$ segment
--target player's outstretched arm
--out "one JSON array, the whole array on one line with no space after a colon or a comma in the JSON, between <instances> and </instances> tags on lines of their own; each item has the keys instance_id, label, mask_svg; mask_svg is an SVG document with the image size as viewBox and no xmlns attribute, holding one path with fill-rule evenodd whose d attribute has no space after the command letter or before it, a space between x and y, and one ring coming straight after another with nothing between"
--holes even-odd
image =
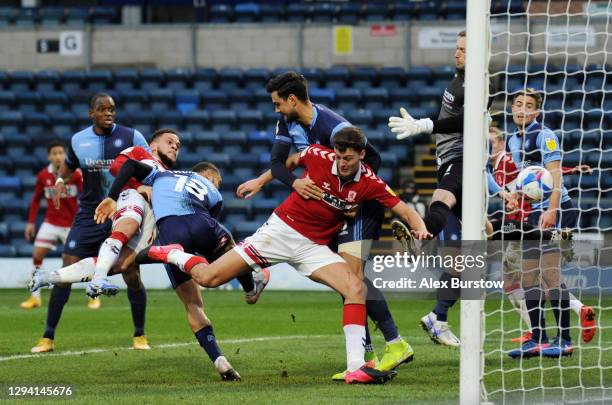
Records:
<instances>
[{"instance_id":1,"label":"player's outstretched arm","mask_svg":"<svg viewBox=\"0 0 612 405\"><path fill-rule=\"evenodd\" d=\"M271 168L258 177L247 181L239 185L236 191L237 198L249 199L259 192L263 187L274 179ZM291 172L296 168L299 160L299 153L297 153L288 157L285 162L285 168Z\"/></svg>"},{"instance_id":2,"label":"player's outstretched arm","mask_svg":"<svg viewBox=\"0 0 612 405\"><path fill-rule=\"evenodd\" d=\"M391 131L396 134L396 138L399 140L423 133L427 134L431 134L433 130L433 121L428 118L416 120L408 113L406 109L402 107L400 110L400 117L390 116L388 125Z\"/></svg>"},{"instance_id":3,"label":"player's outstretched arm","mask_svg":"<svg viewBox=\"0 0 612 405\"><path fill-rule=\"evenodd\" d=\"M135 160L129 159L123 165L116 177L109 192L109 196L101 202L95 210L94 219L99 225L104 222L114 214L116 210L116 201L121 191L131 178L134 178L139 181L143 181L153 171L153 167L147 165Z\"/></svg>"},{"instance_id":4,"label":"player's outstretched arm","mask_svg":"<svg viewBox=\"0 0 612 405\"><path fill-rule=\"evenodd\" d=\"M401 201L392 208L392 212L399 217L410 226L412 233L415 238L420 240L425 239L431 239L433 236L427 229L425 224L423 220L417 212L412 208L402 201Z\"/></svg>"},{"instance_id":5,"label":"player's outstretched arm","mask_svg":"<svg viewBox=\"0 0 612 405\"><path fill-rule=\"evenodd\" d=\"M71 177L74 172L74 170L64 163L59 168L57 179L55 186L55 191L53 197L53 204L55 209L60 209L60 201L62 194L65 194L66 190L65 181Z\"/></svg>"}]
</instances>

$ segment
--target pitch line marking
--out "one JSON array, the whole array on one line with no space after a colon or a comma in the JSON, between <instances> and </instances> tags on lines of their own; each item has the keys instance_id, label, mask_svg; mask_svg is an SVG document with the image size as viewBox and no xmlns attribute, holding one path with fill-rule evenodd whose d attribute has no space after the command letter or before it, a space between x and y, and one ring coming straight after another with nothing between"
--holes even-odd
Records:
<instances>
[{"instance_id":1,"label":"pitch line marking","mask_svg":"<svg viewBox=\"0 0 612 405\"><path fill-rule=\"evenodd\" d=\"M52 357L75 356L90 354L104 353L108 352L134 350L132 347L115 347L117 348L98 349L94 349L79 351L69 351L53 353L47 353L25 354L0 357L0 362L15 360L35 358L39 359ZM286 336L272 336L251 338L231 339L223 339L217 341L221 344L252 343L254 342L269 341L292 340L319 338L329 338L341 335L290 335ZM161 344L153 346L153 349L170 349L187 346L196 345L198 342L188 342Z\"/></svg>"}]
</instances>

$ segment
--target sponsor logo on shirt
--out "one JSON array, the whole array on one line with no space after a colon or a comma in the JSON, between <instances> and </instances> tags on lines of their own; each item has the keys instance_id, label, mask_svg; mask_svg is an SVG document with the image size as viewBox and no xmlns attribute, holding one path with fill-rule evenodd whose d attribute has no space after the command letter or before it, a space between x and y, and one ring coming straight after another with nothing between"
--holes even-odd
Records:
<instances>
[{"instance_id":1,"label":"sponsor logo on shirt","mask_svg":"<svg viewBox=\"0 0 612 405\"><path fill-rule=\"evenodd\" d=\"M336 196L330 194L324 191L322 198L322 200L331 206L337 209L342 211L346 211L358 206L356 204L349 204L349 202L342 199Z\"/></svg>"},{"instance_id":2,"label":"sponsor logo on shirt","mask_svg":"<svg viewBox=\"0 0 612 405\"><path fill-rule=\"evenodd\" d=\"M96 159L87 158L85 161L85 165L89 172L96 172L107 171L114 161L114 159Z\"/></svg>"}]
</instances>

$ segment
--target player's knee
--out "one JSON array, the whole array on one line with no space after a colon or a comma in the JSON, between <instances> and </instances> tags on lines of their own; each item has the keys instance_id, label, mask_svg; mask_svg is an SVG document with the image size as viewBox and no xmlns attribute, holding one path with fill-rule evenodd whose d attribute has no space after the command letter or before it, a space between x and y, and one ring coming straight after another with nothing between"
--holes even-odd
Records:
<instances>
[{"instance_id":1,"label":"player's knee","mask_svg":"<svg viewBox=\"0 0 612 405\"><path fill-rule=\"evenodd\" d=\"M216 288L222 284L222 279L214 272L207 271L191 275L196 281L200 285L209 288Z\"/></svg>"},{"instance_id":2,"label":"player's knee","mask_svg":"<svg viewBox=\"0 0 612 405\"><path fill-rule=\"evenodd\" d=\"M132 266L128 266L128 270L121 273L124 280L128 288L135 289L141 289L143 285L142 284L138 271Z\"/></svg>"},{"instance_id":3,"label":"player's knee","mask_svg":"<svg viewBox=\"0 0 612 405\"><path fill-rule=\"evenodd\" d=\"M354 301L360 301L365 300L366 292L366 287L362 280L361 280L356 277L351 277L348 284L346 294L345 296L347 300Z\"/></svg>"}]
</instances>

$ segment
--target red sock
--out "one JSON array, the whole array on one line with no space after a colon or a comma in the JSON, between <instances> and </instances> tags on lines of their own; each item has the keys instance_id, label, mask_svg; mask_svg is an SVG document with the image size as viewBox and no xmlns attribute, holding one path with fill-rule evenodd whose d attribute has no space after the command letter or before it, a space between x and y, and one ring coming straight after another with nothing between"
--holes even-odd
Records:
<instances>
[{"instance_id":1,"label":"red sock","mask_svg":"<svg viewBox=\"0 0 612 405\"><path fill-rule=\"evenodd\" d=\"M350 325L354 325L365 326L366 322L366 308L365 304L345 304L343 307L343 326Z\"/></svg>"},{"instance_id":2,"label":"red sock","mask_svg":"<svg viewBox=\"0 0 612 405\"><path fill-rule=\"evenodd\" d=\"M124 245L128 242L129 238L122 232L117 231L113 231L110 236L110 238L116 239L118 241L122 243L122 245Z\"/></svg>"},{"instance_id":3,"label":"red sock","mask_svg":"<svg viewBox=\"0 0 612 405\"><path fill-rule=\"evenodd\" d=\"M193 267L197 265L202 263L207 265L208 264L209 264L206 259L200 256L196 256L194 255L185 263L184 268L184 272L186 273L190 273Z\"/></svg>"}]
</instances>

